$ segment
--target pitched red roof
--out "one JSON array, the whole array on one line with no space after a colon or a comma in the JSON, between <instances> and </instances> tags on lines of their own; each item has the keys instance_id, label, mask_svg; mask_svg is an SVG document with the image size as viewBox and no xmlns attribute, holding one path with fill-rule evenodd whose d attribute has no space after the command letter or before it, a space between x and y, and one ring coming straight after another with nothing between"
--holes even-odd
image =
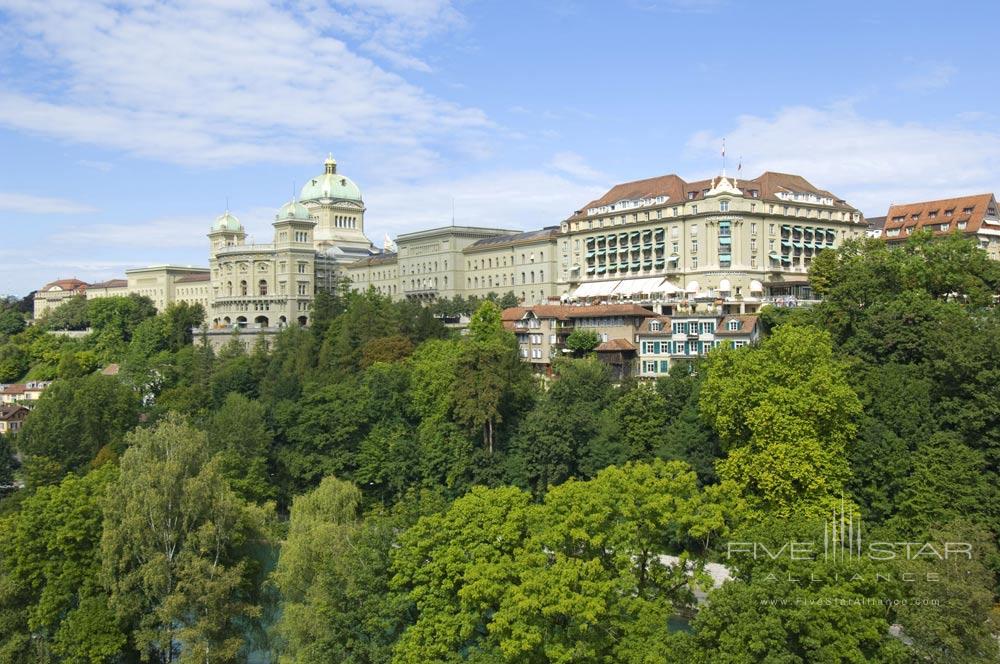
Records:
<instances>
[{"instance_id":1,"label":"pitched red roof","mask_svg":"<svg viewBox=\"0 0 1000 664\"><path fill-rule=\"evenodd\" d=\"M602 343L595 348L595 352L611 352L634 351L636 350L636 346L631 342L624 339L616 338Z\"/></svg>"},{"instance_id":2,"label":"pitched red roof","mask_svg":"<svg viewBox=\"0 0 1000 664\"><path fill-rule=\"evenodd\" d=\"M88 285L87 283L74 278L72 279L63 279L54 281L47 284L40 290L47 291L54 289L65 291L85 291Z\"/></svg>"},{"instance_id":3,"label":"pitched red roof","mask_svg":"<svg viewBox=\"0 0 1000 664\"><path fill-rule=\"evenodd\" d=\"M704 198L704 192L712 188L713 180L686 181L674 174L617 184L601 197L589 202L573 213L569 219L573 220L588 217L586 210L612 204L622 200L632 200L662 196L668 197L664 205L668 206L691 200L696 201ZM768 171L751 180L736 179L731 181L743 192L743 197L786 204L790 202L778 197L779 193L808 193L833 200L833 206L838 209L855 211L854 207L828 191L817 188L802 176ZM751 191L756 191L758 195L752 196Z\"/></svg>"},{"instance_id":4,"label":"pitched red roof","mask_svg":"<svg viewBox=\"0 0 1000 664\"><path fill-rule=\"evenodd\" d=\"M937 234L945 234L958 230L968 233L977 233L984 225L995 230L1000 230L1000 220L996 199L992 193L982 194L930 201L893 205L889 208L883 230L883 237L890 239L886 232L896 229L909 229L914 230L929 228ZM959 223L965 223L964 228L958 229Z\"/></svg>"},{"instance_id":5,"label":"pitched red roof","mask_svg":"<svg viewBox=\"0 0 1000 664\"><path fill-rule=\"evenodd\" d=\"M0 421L19 421L25 419L30 411L25 407L18 405L5 405L0 407Z\"/></svg>"},{"instance_id":6,"label":"pitched red roof","mask_svg":"<svg viewBox=\"0 0 1000 664\"><path fill-rule=\"evenodd\" d=\"M107 281L91 284L87 287L93 289L106 288L122 288L127 287L128 283L126 279L112 279Z\"/></svg>"},{"instance_id":7,"label":"pitched red roof","mask_svg":"<svg viewBox=\"0 0 1000 664\"><path fill-rule=\"evenodd\" d=\"M747 335L752 334L754 329L757 325L758 319L758 315L744 314L739 315L725 315L719 323L715 332L716 336L741 335ZM736 330L729 330L729 321L740 321L740 328Z\"/></svg>"},{"instance_id":8,"label":"pitched red roof","mask_svg":"<svg viewBox=\"0 0 1000 664\"><path fill-rule=\"evenodd\" d=\"M672 335L671 318L667 316L655 316L646 319L641 322L637 331L640 334L651 336L658 336L656 335L668 336ZM655 321L659 322L663 325L659 331L654 331L650 329L650 324Z\"/></svg>"}]
</instances>

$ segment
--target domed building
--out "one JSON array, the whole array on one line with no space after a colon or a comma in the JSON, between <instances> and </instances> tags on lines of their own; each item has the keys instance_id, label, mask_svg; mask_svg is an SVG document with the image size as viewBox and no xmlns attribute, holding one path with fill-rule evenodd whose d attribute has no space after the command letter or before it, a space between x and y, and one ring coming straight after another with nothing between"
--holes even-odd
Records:
<instances>
[{"instance_id":1,"label":"domed building","mask_svg":"<svg viewBox=\"0 0 1000 664\"><path fill-rule=\"evenodd\" d=\"M273 241L266 244L249 243L242 223L228 210L215 219L208 234L210 241L211 299L208 313L209 335L213 345L219 346L228 341L233 329L245 330L245 345L250 345L254 336L272 334L289 325L309 325L315 292L334 290L345 266L372 255L372 243L364 236L364 205L357 184L337 172L336 162L328 156L324 173L308 181L301 191L300 197L284 204L275 212Z\"/></svg>"},{"instance_id":2,"label":"domed building","mask_svg":"<svg viewBox=\"0 0 1000 664\"><path fill-rule=\"evenodd\" d=\"M312 219L316 221L315 240L318 250L334 248L361 250L357 257L368 254L372 248L372 243L364 234L364 219L365 207L360 189L352 180L337 172L337 163L330 154L324 164L324 172L308 180L302 188L299 199L302 204L308 209Z\"/></svg>"}]
</instances>

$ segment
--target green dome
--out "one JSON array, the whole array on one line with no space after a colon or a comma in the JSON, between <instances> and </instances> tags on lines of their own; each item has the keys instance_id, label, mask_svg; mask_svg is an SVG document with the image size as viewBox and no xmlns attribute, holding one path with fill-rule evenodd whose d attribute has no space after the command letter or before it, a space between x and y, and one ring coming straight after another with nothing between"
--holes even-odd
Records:
<instances>
[{"instance_id":1,"label":"green dome","mask_svg":"<svg viewBox=\"0 0 1000 664\"><path fill-rule=\"evenodd\" d=\"M361 191L352 180L336 172L336 163L330 155L325 162L325 172L307 181L301 191L300 200L311 201L322 199L335 199L362 202Z\"/></svg>"},{"instance_id":2,"label":"green dome","mask_svg":"<svg viewBox=\"0 0 1000 664\"><path fill-rule=\"evenodd\" d=\"M212 231L228 231L239 232L243 230L243 228L239 220L227 210L225 213L217 217L212 227Z\"/></svg>"},{"instance_id":3,"label":"green dome","mask_svg":"<svg viewBox=\"0 0 1000 664\"><path fill-rule=\"evenodd\" d=\"M276 220L293 219L311 221L309 209L297 201L290 201L280 208L275 216Z\"/></svg>"}]
</instances>

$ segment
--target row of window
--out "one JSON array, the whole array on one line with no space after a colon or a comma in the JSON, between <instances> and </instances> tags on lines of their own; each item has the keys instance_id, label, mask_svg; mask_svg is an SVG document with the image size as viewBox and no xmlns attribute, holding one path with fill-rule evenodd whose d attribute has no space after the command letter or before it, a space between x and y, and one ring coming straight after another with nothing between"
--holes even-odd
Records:
<instances>
[{"instance_id":1,"label":"row of window","mask_svg":"<svg viewBox=\"0 0 1000 664\"><path fill-rule=\"evenodd\" d=\"M506 274L496 276L472 277L467 277L467 287L472 289L502 287L513 286L517 284L515 280L515 274L511 273L508 281L508 275ZM521 285L540 283L545 283L544 270L539 270L537 274L537 282L535 271L525 272L521 272Z\"/></svg>"},{"instance_id":2,"label":"row of window","mask_svg":"<svg viewBox=\"0 0 1000 664\"><path fill-rule=\"evenodd\" d=\"M694 356L707 354L711 349L719 347L724 342L723 340L701 341L644 341L641 345L641 355L645 356L652 355L681 355ZM745 339L732 342L734 347L739 348L746 344Z\"/></svg>"},{"instance_id":3,"label":"row of window","mask_svg":"<svg viewBox=\"0 0 1000 664\"><path fill-rule=\"evenodd\" d=\"M229 281L225 283L225 295L230 297L237 293L240 296L250 296L248 281L243 280L238 283L236 293L234 293L234 287L233 282ZM267 296L269 292L267 280L259 280L255 295L262 296ZM299 295L308 295L308 282L299 282L297 288ZM278 295L287 295L287 282L281 280L278 285Z\"/></svg>"},{"instance_id":4,"label":"row of window","mask_svg":"<svg viewBox=\"0 0 1000 664\"><path fill-rule=\"evenodd\" d=\"M469 260L467 260L467 270L490 269L504 267L508 266L507 256L502 256L495 259L491 257ZM528 254L522 253L520 256L520 265L528 264L536 262L536 254L533 252ZM538 262L544 262L544 251L540 251L538 257ZM516 265L513 254L510 261L510 266ZM444 268L447 269L447 264Z\"/></svg>"},{"instance_id":5,"label":"row of window","mask_svg":"<svg viewBox=\"0 0 1000 664\"><path fill-rule=\"evenodd\" d=\"M562 232L594 229L665 218L665 207L651 211L611 216L594 220L576 221L563 225ZM815 208L785 205L781 209L784 216L801 216L822 219L847 221L848 219L857 220L858 216L854 213L848 214L845 210L838 213L828 210L822 210ZM723 198L719 203L719 212L730 212L730 202ZM699 212L699 204L689 204L687 213L696 216ZM681 216L682 212L679 206L669 208L671 218ZM767 204L767 214L775 214L776 204ZM753 214L757 213L757 203L751 202L749 212ZM693 195L697 192L688 192Z\"/></svg>"}]
</instances>

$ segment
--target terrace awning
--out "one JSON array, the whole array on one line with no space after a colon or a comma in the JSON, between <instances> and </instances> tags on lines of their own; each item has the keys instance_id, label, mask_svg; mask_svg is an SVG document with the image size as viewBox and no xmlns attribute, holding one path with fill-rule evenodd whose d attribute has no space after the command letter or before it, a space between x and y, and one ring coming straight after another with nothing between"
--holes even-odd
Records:
<instances>
[{"instance_id":1,"label":"terrace awning","mask_svg":"<svg viewBox=\"0 0 1000 664\"><path fill-rule=\"evenodd\" d=\"M604 297L609 296L621 282L617 280L613 281L604 281L586 282L582 284L572 293L571 297L579 299L581 298Z\"/></svg>"},{"instance_id":2,"label":"terrace awning","mask_svg":"<svg viewBox=\"0 0 1000 664\"><path fill-rule=\"evenodd\" d=\"M613 294L619 296L630 296L638 294L650 294L664 292L672 292L664 290L664 284L673 287L661 277L650 278L630 279L621 281ZM675 288L673 292L677 292Z\"/></svg>"}]
</instances>

